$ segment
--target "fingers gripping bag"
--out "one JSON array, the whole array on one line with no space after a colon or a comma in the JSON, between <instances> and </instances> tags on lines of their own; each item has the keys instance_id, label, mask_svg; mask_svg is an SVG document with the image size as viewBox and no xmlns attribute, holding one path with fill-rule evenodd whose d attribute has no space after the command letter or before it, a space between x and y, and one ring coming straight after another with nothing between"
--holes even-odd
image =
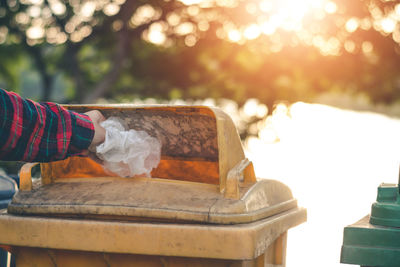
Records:
<instances>
[{"instance_id":1,"label":"fingers gripping bag","mask_svg":"<svg viewBox=\"0 0 400 267\"><path fill-rule=\"evenodd\" d=\"M105 141L96 147L96 154L104 163L104 168L108 171L123 177L132 177L138 175L143 175L149 177L152 169L157 167L160 161L161 153L161 142L156 138L151 136L144 131L138 131L131 129L128 130L123 121L115 117L111 117L99 124L106 130Z\"/></svg>"}]
</instances>

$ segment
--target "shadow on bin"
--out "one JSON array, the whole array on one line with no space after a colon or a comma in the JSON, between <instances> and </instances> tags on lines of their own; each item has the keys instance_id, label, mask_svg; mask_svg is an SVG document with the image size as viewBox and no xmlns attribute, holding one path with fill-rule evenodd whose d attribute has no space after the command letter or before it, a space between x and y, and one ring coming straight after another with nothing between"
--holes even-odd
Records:
<instances>
[{"instance_id":1,"label":"shadow on bin","mask_svg":"<svg viewBox=\"0 0 400 267\"><path fill-rule=\"evenodd\" d=\"M32 184L30 170L35 164L24 164L20 174L20 192L16 194L8 208L8 213L0 215L0 243L11 246L18 266L29 266L33 264L40 266L148 266L185 266L192 264L199 266L285 266L287 230L306 220L306 209L298 207L289 188L278 181L256 179L252 163L245 158L239 136L230 118L219 109L199 106L176 106L88 105L67 107L79 112L95 109L101 110L105 117L115 116L123 119L129 128L145 131L162 142L161 163L152 173L152 178L138 177L129 179L110 176L96 163L86 158L77 157L57 162L41 164L41 184Z\"/></svg>"}]
</instances>

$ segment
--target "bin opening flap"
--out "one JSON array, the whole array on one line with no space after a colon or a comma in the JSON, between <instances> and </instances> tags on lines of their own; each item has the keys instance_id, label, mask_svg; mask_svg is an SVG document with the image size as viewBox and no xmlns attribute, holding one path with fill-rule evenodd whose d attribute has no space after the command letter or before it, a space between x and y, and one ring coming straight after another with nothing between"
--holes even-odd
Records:
<instances>
[{"instance_id":1,"label":"bin opening flap","mask_svg":"<svg viewBox=\"0 0 400 267\"><path fill-rule=\"evenodd\" d=\"M235 127L229 117L225 113L213 108L197 106L161 106L107 105L103 106L87 105L68 105L67 108L78 112L84 112L94 109L100 110L106 118L113 116L122 119L130 129L144 131L153 137L157 138L162 144L160 165L152 171L151 176L157 178L183 180L213 184L220 184L224 188L224 180L227 173L234 165L244 158L243 150ZM110 175L105 172L101 166L88 158L82 157L72 157L62 161L42 164L42 174L53 180L61 178L104 177Z\"/></svg>"}]
</instances>

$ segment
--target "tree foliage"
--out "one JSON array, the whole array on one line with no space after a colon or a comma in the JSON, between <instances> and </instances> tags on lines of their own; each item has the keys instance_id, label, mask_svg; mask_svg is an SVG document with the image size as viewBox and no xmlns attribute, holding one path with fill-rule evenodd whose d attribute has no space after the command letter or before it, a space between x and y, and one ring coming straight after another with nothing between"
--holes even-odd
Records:
<instances>
[{"instance_id":1,"label":"tree foliage","mask_svg":"<svg viewBox=\"0 0 400 267\"><path fill-rule=\"evenodd\" d=\"M190 99L212 97L232 98L242 104L247 98L254 97L271 106L277 100L308 100L324 91L366 92L375 101L388 103L400 97L400 82L399 78L400 6L394 1L294 0L230 0L167 0L135 1L113 0L92 1L74 0L65 1L53 0L0 0L0 82L4 87L17 90L21 88L21 68L38 74L42 89L41 100L49 100L55 87L61 87L67 97L64 101L73 102L94 102L97 98L152 97L164 99L177 98Z\"/></svg>"}]
</instances>

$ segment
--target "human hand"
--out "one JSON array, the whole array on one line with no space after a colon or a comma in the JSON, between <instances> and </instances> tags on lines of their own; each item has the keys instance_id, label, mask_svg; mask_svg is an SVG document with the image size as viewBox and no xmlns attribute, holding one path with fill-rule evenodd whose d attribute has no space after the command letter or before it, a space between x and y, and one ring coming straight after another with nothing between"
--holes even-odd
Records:
<instances>
[{"instance_id":1,"label":"human hand","mask_svg":"<svg viewBox=\"0 0 400 267\"><path fill-rule=\"evenodd\" d=\"M99 124L105 120L105 118L100 111L96 110L92 110L87 112L84 114L88 115L92 122L94 126L94 136L91 143L89 147L89 151L90 150L105 141L105 129Z\"/></svg>"}]
</instances>

